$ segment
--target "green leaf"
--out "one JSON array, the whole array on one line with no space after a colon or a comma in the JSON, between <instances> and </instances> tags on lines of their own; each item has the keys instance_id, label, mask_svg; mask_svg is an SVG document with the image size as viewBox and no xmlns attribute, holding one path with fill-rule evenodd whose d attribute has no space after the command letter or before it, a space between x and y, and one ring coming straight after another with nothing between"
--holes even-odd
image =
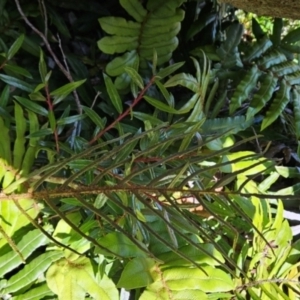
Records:
<instances>
[{"instance_id":1,"label":"green leaf","mask_svg":"<svg viewBox=\"0 0 300 300\"><path fill-rule=\"evenodd\" d=\"M30 100L37 101L44 101L42 102L46 101L46 98L41 92L37 91L38 92L34 92L30 94L29 95Z\"/></svg>"},{"instance_id":2,"label":"green leaf","mask_svg":"<svg viewBox=\"0 0 300 300\"><path fill-rule=\"evenodd\" d=\"M79 121L84 119L87 116L85 115L75 115L71 116L59 119L58 121L57 119L57 125L61 125L72 124Z\"/></svg>"},{"instance_id":3,"label":"green leaf","mask_svg":"<svg viewBox=\"0 0 300 300\"><path fill-rule=\"evenodd\" d=\"M139 86L140 89L143 89L144 87L144 83L142 78L134 68L129 67L125 67L125 70L129 75L137 86Z\"/></svg>"},{"instance_id":4,"label":"green leaf","mask_svg":"<svg viewBox=\"0 0 300 300\"><path fill-rule=\"evenodd\" d=\"M182 114L182 112L179 112L175 109L165 104L159 100L157 100L153 98L148 96L144 96L144 99L150 104L154 107L162 111L164 111L173 114Z\"/></svg>"},{"instance_id":5,"label":"green leaf","mask_svg":"<svg viewBox=\"0 0 300 300\"><path fill-rule=\"evenodd\" d=\"M281 37L283 25L283 19L281 18L275 18L274 23L273 30L272 34L271 39L275 47L279 46L281 42Z\"/></svg>"},{"instance_id":6,"label":"green leaf","mask_svg":"<svg viewBox=\"0 0 300 300\"><path fill-rule=\"evenodd\" d=\"M9 201L1 201L0 206L0 214L2 217L0 220L0 224L8 236L12 237L14 233L29 224L30 222L26 216L20 212L19 208L13 202ZM34 219L38 215L39 211L35 205L34 201L29 199L18 199L20 205L27 213L30 217ZM2 239L0 241L0 249L6 244L6 240ZM3 189L4 193L7 190ZM5 187L6 189L10 187ZM0 163L1 166L1 160Z\"/></svg>"},{"instance_id":7,"label":"green leaf","mask_svg":"<svg viewBox=\"0 0 300 300\"><path fill-rule=\"evenodd\" d=\"M129 21L123 18L118 17L114 17L108 16L110 17L103 17L99 19L99 22L103 30L109 34L115 35L126 36L135 37L139 35L141 28L141 24L135 22Z\"/></svg>"},{"instance_id":8,"label":"green leaf","mask_svg":"<svg viewBox=\"0 0 300 300\"><path fill-rule=\"evenodd\" d=\"M135 51L130 51L121 56L119 56L115 58L107 64L106 69L107 74L110 76L118 76L124 73L124 70L125 66L132 66L134 63L138 58L137 52Z\"/></svg>"},{"instance_id":9,"label":"green leaf","mask_svg":"<svg viewBox=\"0 0 300 300\"><path fill-rule=\"evenodd\" d=\"M15 101L15 110L16 130L16 136L13 153L13 165L16 170L20 170L20 169L25 151L25 134L27 125L26 124L26 120L24 116L22 107L17 103Z\"/></svg>"},{"instance_id":10,"label":"green leaf","mask_svg":"<svg viewBox=\"0 0 300 300\"><path fill-rule=\"evenodd\" d=\"M223 59L221 60L226 60L228 57L232 55L232 53L236 51L236 47L238 46L241 41L242 36L244 32L244 27L242 24L238 23L232 23L226 30L226 38L224 42L221 46L221 51L217 51L218 54L223 54L219 57Z\"/></svg>"},{"instance_id":11,"label":"green leaf","mask_svg":"<svg viewBox=\"0 0 300 300\"><path fill-rule=\"evenodd\" d=\"M219 61L221 60L217 53L217 51L216 46L212 45L206 45L198 47L197 47L191 51L190 52L191 55L198 57L203 57L203 51L208 58L209 59L213 61Z\"/></svg>"},{"instance_id":12,"label":"green leaf","mask_svg":"<svg viewBox=\"0 0 300 300\"><path fill-rule=\"evenodd\" d=\"M296 28L298 29L295 29L291 31L282 39L282 43L291 44L298 42L300 39L300 28Z\"/></svg>"},{"instance_id":13,"label":"green leaf","mask_svg":"<svg viewBox=\"0 0 300 300\"><path fill-rule=\"evenodd\" d=\"M271 67L271 71L277 75L278 77L286 75L291 73L298 72L300 71L300 67L292 61L286 61L288 62L283 62L277 65Z\"/></svg>"},{"instance_id":14,"label":"green leaf","mask_svg":"<svg viewBox=\"0 0 300 300\"><path fill-rule=\"evenodd\" d=\"M139 52L141 57L147 60L151 60L153 55L153 50L154 48L157 52L158 58L158 64L160 65L166 62L171 58L172 54L172 53L177 47L179 43L178 39L175 35L172 39L168 39L162 42L162 41L157 42L153 44L145 45L141 45L139 48L140 52Z\"/></svg>"},{"instance_id":15,"label":"green leaf","mask_svg":"<svg viewBox=\"0 0 300 300\"><path fill-rule=\"evenodd\" d=\"M60 14L59 10L52 9L52 7L47 7L47 12L49 15L51 20L51 24L55 25L55 26L62 35L68 39L72 38L71 37L71 35L69 29L64 20L64 16Z\"/></svg>"},{"instance_id":16,"label":"green leaf","mask_svg":"<svg viewBox=\"0 0 300 300\"><path fill-rule=\"evenodd\" d=\"M47 284L44 284L37 287L34 287L30 288L30 290L20 295L16 296L13 297L13 300L38 300L42 299L53 298L53 294L51 290L48 288Z\"/></svg>"},{"instance_id":17,"label":"green leaf","mask_svg":"<svg viewBox=\"0 0 300 300\"><path fill-rule=\"evenodd\" d=\"M167 67L160 70L156 75L159 79L162 79L170 75L180 68L186 63L184 62L177 62L179 63L175 63Z\"/></svg>"},{"instance_id":18,"label":"green leaf","mask_svg":"<svg viewBox=\"0 0 300 300\"><path fill-rule=\"evenodd\" d=\"M198 103L200 102L201 96L200 98L199 94L195 94L177 111L180 113L186 113L190 111L191 110L196 108ZM197 115L200 115L201 112L197 112ZM195 120L188 120L193 122ZM192 114L188 117L190 118L192 115Z\"/></svg>"},{"instance_id":19,"label":"green leaf","mask_svg":"<svg viewBox=\"0 0 300 300\"><path fill-rule=\"evenodd\" d=\"M188 289L184 291L172 291L172 299L177 300L197 299L206 300L210 299L205 293L199 290L192 289ZM169 300L170 298L170 292L166 289L164 287L162 283L161 285L161 289L159 290L145 290L139 300L158 300L156 299L165 300ZM217 298L217 300L218 300L223 298ZM214 294L209 294L212 295L216 295Z\"/></svg>"},{"instance_id":20,"label":"green leaf","mask_svg":"<svg viewBox=\"0 0 300 300\"><path fill-rule=\"evenodd\" d=\"M246 120L245 116L241 115L241 116L222 118L208 119L206 120L201 128L201 132L212 132L210 133L219 132L226 132L228 133L230 129L232 134L232 132L238 132L247 128L253 124L253 119L251 119L247 121Z\"/></svg>"},{"instance_id":21,"label":"green leaf","mask_svg":"<svg viewBox=\"0 0 300 300\"><path fill-rule=\"evenodd\" d=\"M60 299L85 300L87 292L94 300L112 300L119 299L118 291L113 281L104 274L101 277L99 273L95 273L95 267L89 258L81 257L70 262L69 260L63 259L53 264L49 269L46 276L48 286L58 297Z\"/></svg>"},{"instance_id":22,"label":"green leaf","mask_svg":"<svg viewBox=\"0 0 300 300\"><path fill-rule=\"evenodd\" d=\"M208 299L206 292L207 293L215 293L231 291L234 289L235 285L232 279L224 271L208 266L203 266L202 269L188 268L171 268L164 271L162 275L156 275L156 281L147 287L146 291L142 295L141 300L170 299L170 293L173 299L183 300L188 299Z\"/></svg>"},{"instance_id":23,"label":"green leaf","mask_svg":"<svg viewBox=\"0 0 300 300\"><path fill-rule=\"evenodd\" d=\"M198 289L208 293L223 292L229 291L234 289L234 283L230 276L226 273L220 269L214 268L210 266L205 266L202 270L198 269L186 268L172 268L167 270L163 273L163 277L168 287L172 290L184 290L189 288Z\"/></svg>"},{"instance_id":24,"label":"green leaf","mask_svg":"<svg viewBox=\"0 0 300 300\"><path fill-rule=\"evenodd\" d=\"M185 41L187 41L191 39L197 34L204 28L211 23L215 21L217 16L215 12L204 15L202 15L202 18L200 18L197 20L191 23L191 25L187 32L185 37Z\"/></svg>"},{"instance_id":25,"label":"green leaf","mask_svg":"<svg viewBox=\"0 0 300 300\"><path fill-rule=\"evenodd\" d=\"M2 90L0 97L0 107L2 108L6 108L9 98L9 93L10 93L9 89L9 85L5 85L5 86Z\"/></svg>"},{"instance_id":26,"label":"green leaf","mask_svg":"<svg viewBox=\"0 0 300 300\"><path fill-rule=\"evenodd\" d=\"M4 121L0 116L0 129L2 139L1 137L0 141L0 169L1 167L4 169L6 168L6 164L12 165L11 164L11 159L12 161L11 155L12 157L10 141L9 128L5 125ZM0 177L0 181L2 178L3 177ZM4 161L4 162L2 161L3 159Z\"/></svg>"},{"instance_id":27,"label":"green leaf","mask_svg":"<svg viewBox=\"0 0 300 300\"><path fill-rule=\"evenodd\" d=\"M155 260L148 258L134 258L126 264L124 269L118 282L117 287L120 288L131 289L135 289L145 287L152 283L153 281L150 270L155 266Z\"/></svg>"},{"instance_id":28,"label":"green leaf","mask_svg":"<svg viewBox=\"0 0 300 300\"><path fill-rule=\"evenodd\" d=\"M22 46L23 49L28 52L34 56L39 57L40 49L39 43L36 43L36 40L32 37L25 36L25 38L24 42Z\"/></svg>"},{"instance_id":29,"label":"green leaf","mask_svg":"<svg viewBox=\"0 0 300 300\"><path fill-rule=\"evenodd\" d=\"M258 65L254 65L246 74L239 84L238 85L231 99L230 104L230 114L234 113L237 109L241 107L242 103L247 99L254 88L256 87L258 78L260 76L260 72L257 66Z\"/></svg>"},{"instance_id":30,"label":"green leaf","mask_svg":"<svg viewBox=\"0 0 300 300\"><path fill-rule=\"evenodd\" d=\"M157 66L158 59L156 50L154 49L153 53L152 64L152 74L154 75L156 74Z\"/></svg>"},{"instance_id":31,"label":"green leaf","mask_svg":"<svg viewBox=\"0 0 300 300\"><path fill-rule=\"evenodd\" d=\"M222 159L222 162L225 163L226 162L230 162L237 159L241 159L240 160L221 167L220 170L225 173L233 173L237 171L243 171L243 169L248 168L260 162L261 160L261 164L255 166L243 172L245 176L258 174L259 173L263 172L269 168L269 167L274 165L275 164L271 161L265 161L265 158L257 158L255 152L247 151L241 151L230 154L226 154Z\"/></svg>"},{"instance_id":32,"label":"green leaf","mask_svg":"<svg viewBox=\"0 0 300 300\"><path fill-rule=\"evenodd\" d=\"M126 143L126 144L121 146L120 148L120 152L118 154L115 159L116 162L119 162L123 160L124 159L126 159L131 156L134 151L134 150L136 146L139 141L138 139L134 138L133 139L130 143Z\"/></svg>"},{"instance_id":33,"label":"green leaf","mask_svg":"<svg viewBox=\"0 0 300 300\"><path fill-rule=\"evenodd\" d=\"M160 125L164 122L155 117L145 113L133 111L133 116L139 120L145 122L143 121L148 121L154 126Z\"/></svg>"},{"instance_id":34,"label":"green leaf","mask_svg":"<svg viewBox=\"0 0 300 300\"><path fill-rule=\"evenodd\" d=\"M42 50L43 49L40 49L40 53L39 66L39 71L42 82L44 83L48 82L46 80L47 72L47 68L46 64L44 60L44 54Z\"/></svg>"},{"instance_id":35,"label":"green leaf","mask_svg":"<svg viewBox=\"0 0 300 300\"><path fill-rule=\"evenodd\" d=\"M258 60L258 65L259 65L261 69L268 69L273 66L281 63L287 61L287 59L285 55L277 50L273 50L268 53L268 54L263 56L263 57Z\"/></svg>"},{"instance_id":36,"label":"green leaf","mask_svg":"<svg viewBox=\"0 0 300 300\"><path fill-rule=\"evenodd\" d=\"M260 39L252 45L249 52L245 55L244 60L247 61L251 61L254 59L259 57L270 48L271 48L273 44L267 35L266 35Z\"/></svg>"},{"instance_id":37,"label":"green leaf","mask_svg":"<svg viewBox=\"0 0 300 300\"><path fill-rule=\"evenodd\" d=\"M126 73L124 72L123 74L117 77L116 77L114 84L117 90L123 91L127 89L131 84L132 81L131 80L130 76Z\"/></svg>"},{"instance_id":38,"label":"green leaf","mask_svg":"<svg viewBox=\"0 0 300 300\"><path fill-rule=\"evenodd\" d=\"M21 104L28 109L40 115L46 116L47 118L48 114L48 110L43 107L35 103L28 99L22 97L16 96L13 97Z\"/></svg>"},{"instance_id":39,"label":"green leaf","mask_svg":"<svg viewBox=\"0 0 300 300\"><path fill-rule=\"evenodd\" d=\"M128 238L123 234L122 233L114 232L115 233L110 233L106 235L98 240L99 244L104 247L121 256L122 257L143 257L145 256L144 252L140 249ZM99 249L98 251L101 253L104 251Z\"/></svg>"},{"instance_id":40,"label":"green leaf","mask_svg":"<svg viewBox=\"0 0 300 300\"><path fill-rule=\"evenodd\" d=\"M265 107L267 103L271 98L276 88L278 80L279 79L272 74L273 73L268 73L260 78L260 86L259 90L254 96L250 103L250 105L247 111L246 118L248 120L249 120L256 115L259 111Z\"/></svg>"},{"instance_id":41,"label":"green leaf","mask_svg":"<svg viewBox=\"0 0 300 300\"><path fill-rule=\"evenodd\" d=\"M23 43L25 37L23 33L22 35L19 36L13 44L8 51L7 55L7 59L10 60L13 58L13 57L18 51L21 47Z\"/></svg>"},{"instance_id":42,"label":"green leaf","mask_svg":"<svg viewBox=\"0 0 300 300\"><path fill-rule=\"evenodd\" d=\"M222 256L219 251L217 251L213 245L208 243L206 244L199 244L199 247L206 251L206 253L202 252L198 249L191 245L184 246L178 249L180 252L191 259L195 262L199 264L205 264L213 266L220 265L215 259L211 258L214 257L220 261L225 262L224 258ZM160 260L164 261L164 266L168 267L179 266L188 266L191 264L173 252L167 252L157 256ZM210 253L211 255L206 254Z\"/></svg>"},{"instance_id":43,"label":"green leaf","mask_svg":"<svg viewBox=\"0 0 300 300\"><path fill-rule=\"evenodd\" d=\"M15 275L12 276L7 282L5 289L4 288L5 293L12 293L22 289L22 288L27 286L35 281L42 274L48 269L51 264L59 259L65 255L62 251L49 251L51 252L46 252L40 255L27 264L26 264L24 268Z\"/></svg>"},{"instance_id":44,"label":"green leaf","mask_svg":"<svg viewBox=\"0 0 300 300\"><path fill-rule=\"evenodd\" d=\"M35 132L30 134L28 137L31 138L38 138L43 137L48 135L53 134L53 133L52 129L48 128L43 128L45 129L41 129Z\"/></svg>"},{"instance_id":45,"label":"green leaf","mask_svg":"<svg viewBox=\"0 0 300 300\"><path fill-rule=\"evenodd\" d=\"M13 73L19 75L21 75L28 78L32 79L32 75L25 69L18 66L14 65L7 63L9 64L6 64L3 68L5 72L9 73Z\"/></svg>"},{"instance_id":46,"label":"green leaf","mask_svg":"<svg viewBox=\"0 0 300 300\"><path fill-rule=\"evenodd\" d=\"M296 54L300 54L300 45L296 44L280 44L280 49L281 49L283 53L288 53L289 55Z\"/></svg>"},{"instance_id":47,"label":"green leaf","mask_svg":"<svg viewBox=\"0 0 300 300\"><path fill-rule=\"evenodd\" d=\"M46 245L48 241L48 239L40 230L36 229L30 231L23 236L21 240L17 245L17 248L25 259L29 257L35 250L41 246ZM2 252L0 259L0 277L2 277L9 272L13 270L23 263L20 257L17 253L11 251L4 254Z\"/></svg>"},{"instance_id":48,"label":"green leaf","mask_svg":"<svg viewBox=\"0 0 300 300\"><path fill-rule=\"evenodd\" d=\"M50 125L51 130L54 132L55 132L57 125L55 115L54 116L54 112L53 110L49 110L48 114L48 118Z\"/></svg>"},{"instance_id":49,"label":"green leaf","mask_svg":"<svg viewBox=\"0 0 300 300\"><path fill-rule=\"evenodd\" d=\"M22 174L23 176L27 176L30 172L34 163L36 156L36 151L37 153L36 146L30 145L27 150L24 157L22 165ZM35 144L37 144L37 140L35 140ZM34 138L31 138L31 142L32 141ZM30 143L34 144L33 143L33 142Z\"/></svg>"},{"instance_id":50,"label":"green leaf","mask_svg":"<svg viewBox=\"0 0 300 300\"><path fill-rule=\"evenodd\" d=\"M252 18L252 30L254 35L257 40L263 37L266 33L264 32L256 19L257 18Z\"/></svg>"},{"instance_id":51,"label":"green leaf","mask_svg":"<svg viewBox=\"0 0 300 300\"><path fill-rule=\"evenodd\" d=\"M142 6L141 2L137 0L120 0L120 3L122 7L126 10L129 15L133 17L136 21L141 22L143 22L148 13L146 9Z\"/></svg>"},{"instance_id":52,"label":"green leaf","mask_svg":"<svg viewBox=\"0 0 300 300\"><path fill-rule=\"evenodd\" d=\"M50 93L51 96L60 96L64 95L65 96L69 94L84 83L87 80L85 79L78 81L69 83L55 90Z\"/></svg>"},{"instance_id":53,"label":"green leaf","mask_svg":"<svg viewBox=\"0 0 300 300\"><path fill-rule=\"evenodd\" d=\"M10 85L17 88L30 93L33 92L33 87L27 83L26 82L14 77L2 74L0 74L0 80L1 80L9 85Z\"/></svg>"},{"instance_id":54,"label":"green leaf","mask_svg":"<svg viewBox=\"0 0 300 300\"><path fill-rule=\"evenodd\" d=\"M166 87L173 87L179 85L183 86L189 89L195 93L197 93L199 89L199 83L198 83L196 78L189 74L183 73L179 73L181 74L177 74L170 78L164 85Z\"/></svg>"},{"instance_id":55,"label":"green leaf","mask_svg":"<svg viewBox=\"0 0 300 300\"><path fill-rule=\"evenodd\" d=\"M294 123L296 136L299 141L300 139L300 90L299 90L295 88L295 89L292 90L293 104L294 110L293 108L294 116Z\"/></svg>"},{"instance_id":56,"label":"green leaf","mask_svg":"<svg viewBox=\"0 0 300 300\"><path fill-rule=\"evenodd\" d=\"M280 88L276 95L276 96L267 112L265 117L264 118L261 126L261 130L263 130L274 122L279 116L283 111L290 100L290 94L291 86L287 84L287 82L283 79L281 82Z\"/></svg>"},{"instance_id":57,"label":"green leaf","mask_svg":"<svg viewBox=\"0 0 300 300\"><path fill-rule=\"evenodd\" d=\"M100 118L100 117L95 111L88 107L84 106L82 106L82 107L84 111L87 115L94 123L95 124L101 129L103 129L105 125L106 121L104 118L104 120Z\"/></svg>"},{"instance_id":58,"label":"green leaf","mask_svg":"<svg viewBox=\"0 0 300 300\"><path fill-rule=\"evenodd\" d=\"M108 54L122 53L126 51L130 51L136 49L138 46L138 36L132 37L117 36L113 36L109 37L107 36L99 40L97 44L100 50L105 53Z\"/></svg>"},{"instance_id":59,"label":"green leaf","mask_svg":"<svg viewBox=\"0 0 300 300\"><path fill-rule=\"evenodd\" d=\"M119 94L110 77L105 74L103 74L104 79L106 87L107 92L113 105L119 114L121 114L123 110L122 100L121 99Z\"/></svg>"}]
</instances>

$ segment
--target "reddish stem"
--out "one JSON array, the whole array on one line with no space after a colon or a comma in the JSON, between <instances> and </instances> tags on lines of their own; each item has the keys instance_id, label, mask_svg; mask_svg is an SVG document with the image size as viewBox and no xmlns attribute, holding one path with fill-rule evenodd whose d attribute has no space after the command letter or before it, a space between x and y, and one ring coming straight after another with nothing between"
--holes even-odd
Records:
<instances>
[{"instance_id":1,"label":"reddish stem","mask_svg":"<svg viewBox=\"0 0 300 300\"><path fill-rule=\"evenodd\" d=\"M53 104L51 100L51 96L49 90L48 84L46 83L45 87L46 99L47 105L48 103L49 112L52 112L53 110ZM54 133L53 131L56 147L57 152L61 151L60 150L59 145L59 140L58 135L57 128L55 125Z\"/></svg>"},{"instance_id":2,"label":"reddish stem","mask_svg":"<svg viewBox=\"0 0 300 300\"><path fill-rule=\"evenodd\" d=\"M153 76L147 85L141 91L137 97L138 98L135 98L133 102L123 113L119 115L117 119L113 121L110 125L105 128L94 137L89 143L89 145L91 145L101 137L102 137L104 133L105 133L111 129L119 122L128 115L129 115L131 111L140 101L143 97L146 92L152 85L155 80L155 76Z\"/></svg>"}]
</instances>

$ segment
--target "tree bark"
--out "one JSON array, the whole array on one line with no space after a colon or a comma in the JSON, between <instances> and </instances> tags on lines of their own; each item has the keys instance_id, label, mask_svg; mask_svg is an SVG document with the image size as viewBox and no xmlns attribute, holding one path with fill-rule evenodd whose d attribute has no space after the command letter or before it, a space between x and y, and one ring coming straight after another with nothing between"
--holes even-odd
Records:
<instances>
[{"instance_id":1,"label":"tree bark","mask_svg":"<svg viewBox=\"0 0 300 300\"><path fill-rule=\"evenodd\" d=\"M281 17L296 19L300 19L300 0L220 0L218 2L231 4L233 6L246 11L255 13L259 15L269 16L283 18Z\"/></svg>"}]
</instances>

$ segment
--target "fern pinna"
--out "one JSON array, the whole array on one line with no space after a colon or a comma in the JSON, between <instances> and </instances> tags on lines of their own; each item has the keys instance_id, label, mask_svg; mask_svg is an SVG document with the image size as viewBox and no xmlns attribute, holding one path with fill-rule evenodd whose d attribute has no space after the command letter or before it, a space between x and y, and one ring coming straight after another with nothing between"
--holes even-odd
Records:
<instances>
[{"instance_id":1,"label":"fern pinna","mask_svg":"<svg viewBox=\"0 0 300 300\"><path fill-rule=\"evenodd\" d=\"M172 53L178 46L178 39L176 36L180 30L182 21L184 17L184 11L178 7L186 0L170 0L162 2L155 0L147 1L146 8L137 0L120 0L121 5L134 20L133 22L121 17L103 17L99 19L100 24L103 30L110 35L104 37L98 41L98 47L103 52L109 54L124 53L120 56L118 56L108 63L105 71L110 76L116 77L115 84L118 90L122 90L129 86L130 82L130 76L124 72L125 66L131 66L138 70L139 64L142 68L146 61L152 61L154 55L157 56L157 64L160 65L170 60Z\"/></svg>"},{"instance_id":2,"label":"fern pinna","mask_svg":"<svg viewBox=\"0 0 300 300\"><path fill-rule=\"evenodd\" d=\"M239 116L243 122L247 122L239 129L245 129L245 125L249 126L261 120L260 130L262 131L272 124L280 117L284 120L285 112L289 106L293 107L293 125L296 138L299 139L300 133L299 121L300 119L299 102L300 66L294 58L294 53L300 53L300 47L295 44L300 38L300 29L295 29L282 38L281 26L280 26L281 19L276 19L272 35L268 35L262 31L255 19L253 21L253 32L257 42L248 43L243 40L243 25L236 23L231 24L226 30L226 40L218 47L201 47L194 49L191 53L196 56L202 57L202 50L214 62L212 70L217 76L219 80L217 89L212 88L210 97L214 96L216 105L215 109L211 109L207 117L211 117L210 124L210 130L217 129L218 131L220 122L224 124L223 128L235 126L234 118ZM215 118L226 104L226 99L229 103L229 117L218 119ZM216 107L219 107L216 113Z\"/></svg>"}]
</instances>

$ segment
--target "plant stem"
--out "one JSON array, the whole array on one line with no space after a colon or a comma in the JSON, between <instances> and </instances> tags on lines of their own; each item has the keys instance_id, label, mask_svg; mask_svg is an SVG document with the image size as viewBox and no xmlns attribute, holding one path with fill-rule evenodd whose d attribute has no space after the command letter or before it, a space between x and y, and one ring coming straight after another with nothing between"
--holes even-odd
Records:
<instances>
[{"instance_id":1,"label":"plant stem","mask_svg":"<svg viewBox=\"0 0 300 300\"><path fill-rule=\"evenodd\" d=\"M111 129L119 122L128 115L129 115L133 108L134 107L138 104L143 97L147 90L151 87L154 82L156 78L154 75L149 82L134 100L133 102L123 113L119 115L117 119L113 121L110 125L105 128L94 137L89 143L89 145L91 145L95 142L101 137L102 137L104 133L105 133Z\"/></svg>"}]
</instances>

